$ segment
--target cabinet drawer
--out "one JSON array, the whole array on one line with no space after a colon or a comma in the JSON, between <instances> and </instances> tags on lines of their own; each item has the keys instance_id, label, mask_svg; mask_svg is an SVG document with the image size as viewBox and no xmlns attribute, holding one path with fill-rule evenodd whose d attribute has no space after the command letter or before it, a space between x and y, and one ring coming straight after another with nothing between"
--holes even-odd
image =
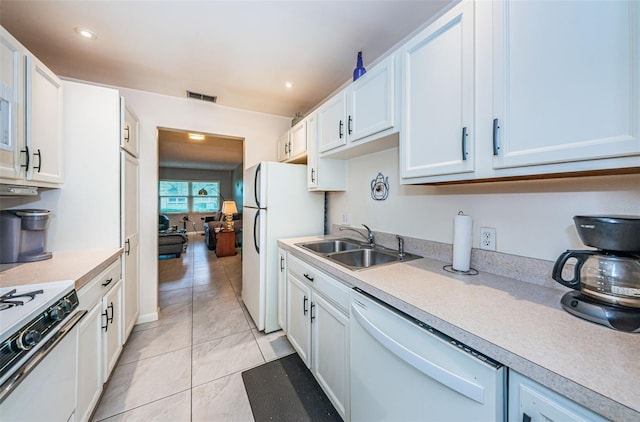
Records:
<instances>
[{"instance_id":1,"label":"cabinet drawer","mask_svg":"<svg viewBox=\"0 0 640 422\"><path fill-rule=\"evenodd\" d=\"M349 288L344 284L301 260L300 259L290 255L288 261L288 272L294 274L298 279L303 280L311 286L315 292L319 293L339 307L343 311L348 313L349 305Z\"/></svg>"},{"instance_id":2,"label":"cabinet drawer","mask_svg":"<svg viewBox=\"0 0 640 422\"><path fill-rule=\"evenodd\" d=\"M121 260L118 259L97 276L79 289L78 293L80 308L87 310L89 310L98 303L101 299L121 278Z\"/></svg>"}]
</instances>

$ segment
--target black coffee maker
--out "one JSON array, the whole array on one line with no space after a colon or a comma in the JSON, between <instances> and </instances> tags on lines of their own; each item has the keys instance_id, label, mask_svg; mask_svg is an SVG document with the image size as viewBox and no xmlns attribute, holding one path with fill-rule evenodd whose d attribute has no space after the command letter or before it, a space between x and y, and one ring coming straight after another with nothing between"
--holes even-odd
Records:
<instances>
[{"instance_id":1,"label":"black coffee maker","mask_svg":"<svg viewBox=\"0 0 640 422\"><path fill-rule=\"evenodd\" d=\"M575 290L566 293L561 300L563 308L574 315L615 329L630 332L640 332L640 216L620 215L610 216L575 216L574 220L577 231L583 243L598 250L568 250L559 256L553 268L552 276L554 280ZM570 259L576 260L572 272L565 267ZM568 272L572 278L565 278Z\"/></svg>"}]
</instances>

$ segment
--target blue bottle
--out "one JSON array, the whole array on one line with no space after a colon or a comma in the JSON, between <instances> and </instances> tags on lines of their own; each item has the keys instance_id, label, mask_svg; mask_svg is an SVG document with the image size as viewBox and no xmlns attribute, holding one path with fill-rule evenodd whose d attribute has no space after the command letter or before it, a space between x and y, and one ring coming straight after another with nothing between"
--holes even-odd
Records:
<instances>
[{"instance_id":1,"label":"blue bottle","mask_svg":"<svg viewBox=\"0 0 640 422\"><path fill-rule=\"evenodd\" d=\"M362 52L360 51L357 56L357 65L353 72L353 81L357 80L360 77L366 73L366 70L363 65L362 58Z\"/></svg>"}]
</instances>

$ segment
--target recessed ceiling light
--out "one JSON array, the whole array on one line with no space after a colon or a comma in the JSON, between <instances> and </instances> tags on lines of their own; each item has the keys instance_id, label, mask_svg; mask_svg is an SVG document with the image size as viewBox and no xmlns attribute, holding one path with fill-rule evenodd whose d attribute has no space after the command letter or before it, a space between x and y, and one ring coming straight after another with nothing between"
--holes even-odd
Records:
<instances>
[{"instance_id":1,"label":"recessed ceiling light","mask_svg":"<svg viewBox=\"0 0 640 422\"><path fill-rule=\"evenodd\" d=\"M91 39L97 39L97 35L92 31L88 29L79 27L75 27L75 32L77 33L84 38Z\"/></svg>"},{"instance_id":2,"label":"recessed ceiling light","mask_svg":"<svg viewBox=\"0 0 640 422\"><path fill-rule=\"evenodd\" d=\"M203 134L192 133L189 133L189 137L191 140L202 141L206 138L205 137Z\"/></svg>"},{"instance_id":3,"label":"recessed ceiling light","mask_svg":"<svg viewBox=\"0 0 640 422\"><path fill-rule=\"evenodd\" d=\"M293 84L290 82L285 82L285 87L289 89L293 87Z\"/></svg>"}]
</instances>

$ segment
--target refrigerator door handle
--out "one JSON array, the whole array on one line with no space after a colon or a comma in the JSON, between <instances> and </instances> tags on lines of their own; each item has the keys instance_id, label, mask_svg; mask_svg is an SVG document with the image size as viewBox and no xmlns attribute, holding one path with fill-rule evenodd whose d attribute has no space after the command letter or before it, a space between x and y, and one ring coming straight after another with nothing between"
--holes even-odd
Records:
<instances>
[{"instance_id":1,"label":"refrigerator door handle","mask_svg":"<svg viewBox=\"0 0 640 422\"><path fill-rule=\"evenodd\" d=\"M261 208L261 206L259 198L258 180L261 169L261 163L257 165L256 171L254 177L254 194L256 205L257 208ZM255 227L254 229L254 234L255 232ZM254 237L255 239L255 234Z\"/></svg>"},{"instance_id":2,"label":"refrigerator door handle","mask_svg":"<svg viewBox=\"0 0 640 422\"><path fill-rule=\"evenodd\" d=\"M258 255L260 252L260 250L257 237L257 230L258 220L260 212L260 209L258 209L254 218L253 227L253 234L254 246Z\"/></svg>"}]
</instances>

